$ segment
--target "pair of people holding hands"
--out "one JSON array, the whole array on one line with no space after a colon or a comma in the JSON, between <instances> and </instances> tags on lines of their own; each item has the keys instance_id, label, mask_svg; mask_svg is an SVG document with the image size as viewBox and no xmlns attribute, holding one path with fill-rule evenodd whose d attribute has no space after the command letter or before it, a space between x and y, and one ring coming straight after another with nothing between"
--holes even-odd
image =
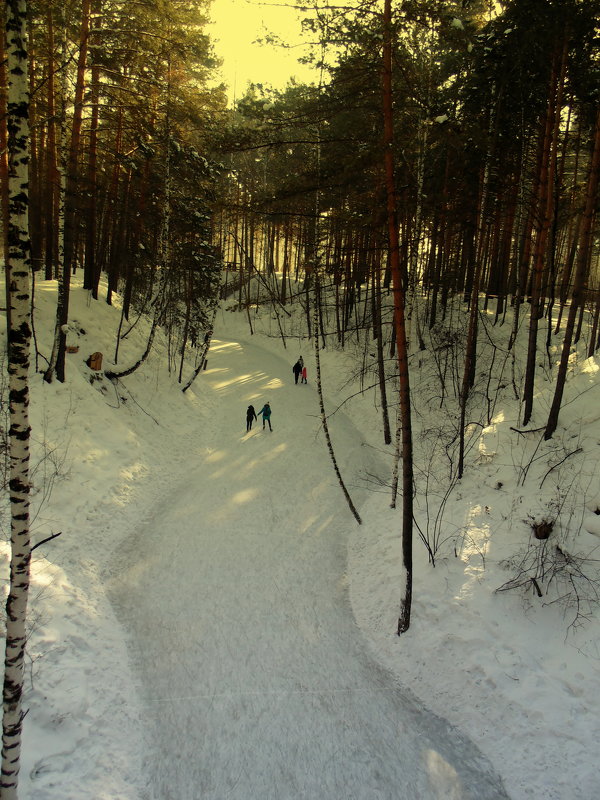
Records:
<instances>
[{"instance_id":1,"label":"pair of people holding hands","mask_svg":"<svg viewBox=\"0 0 600 800\"><path fill-rule=\"evenodd\" d=\"M268 401L258 413L258 415L263 415L263 431L265 428L265 424L268 423L270 431L273 431L270 420L271 410ZM253 406L254 405L248 405L246 420L247 425L246 430L250 432L254 420L257 420L257 415Z\"/></svg>"}]
</instances>

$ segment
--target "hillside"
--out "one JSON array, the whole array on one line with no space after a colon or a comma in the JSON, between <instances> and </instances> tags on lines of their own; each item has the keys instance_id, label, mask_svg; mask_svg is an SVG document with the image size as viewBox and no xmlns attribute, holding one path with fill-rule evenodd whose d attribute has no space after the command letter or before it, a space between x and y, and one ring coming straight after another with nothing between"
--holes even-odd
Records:
<instances>
[{"instance_id":1,"label":"hillside","mask_svg":"<svg viewBox=\"0 0 600 800\"><path fill-rule=\"evenodd\" d=\"M549 372L539 383L533 432L519 432L519 405L511 390L521 363L504 356L491 361L484 347L479 363L490 365L490 378L481 374L481 404L490 420L472 426L467 471L460 483L452 478L452 417L438 397L441 346L413 355L412 371L417 449L417 523L435 556L435 568L417 540L412 627L401 639L394 635L400 592L399 512L389 509L389 481L394 448L383 446L374 390L361 391L361 353L329 347L323 354L323 381L334 446L364 525L357 526L343 503L319 428L311 344L303 339L301 311L295 311L284 346L270 312L252 313L253 337L243 316L222 306L207 369L184 395L166 368L166 342L160 340L145 367L116 385L93 375L83 361L96 350L110 363L119 319L118 309L90 302L81 287L73 293L69 342L80 350L68 357L68 383L47 385L32 374L33 473L36 541L60 531L61 535L35 551L25 724L21 791L24 798L146 797L147 709L139 668L145 656L128 651L127 580L115 590L114 579L129 574L136 608L136 566L145 563L144 531L161 518L166 541L183 492L197 493L199 506L216 509L210 527L219 535L218 507L239 496L257 543L291 514L310 520L325 508L335 509L319 523L323 538L335 529L347 537L346 550L332 566L331 583L344 585L358 627L356 639L407 694L475 743L503 781L508 797L577 800L597 796L600 786L595 761L600 682L597 607L597 556L600 527L598 359L574 360L558 434L547 444L535 428L544 423L552 388ZM41 283L36 288L36 331L39 352L48 354L56 285ZM244 416L248 395L273 403L273 434L244 434ZM120 344L119 364L126 364L143 350L147 328L143 319ZM222 471L216 433L225 438L223 452L256 445L248 475L229 456ZM245 356L230 376L214 371L214 353L241 348ZM263 463L279 457L281 482L254 496ZM177 577L168 559L152 567L165 585L153 583L158 594L177 592ZM216 613L209 594L199 590L197 606L181 608L182 619ZM308 365L309 386L292 386L290 367L301 352ZM449 783L453 766L433 753L428 768ZM555 523L549 540L535 540L530 523L546 519ZM310 597L310 573L285 568L285 581L308 581L299 595ZM306 496L305 475L320 464L319 493ZM301 608L297 619L281 621L315 635ZM254 572L269 577L282 566L267 560ZM455 784L456 797L468 796L461 777ZM250 582L258 597L266 590L261 580ZM203 477L199 462L214 464L214 471ZM370 796L355 782L356 797ZM318 569L318 548L308 562ZM325 796L307 787L305 797ZM500 592L510 581L522 587ZM295 392L306 392L302 408Z\"/></svg>"}]
</instances>

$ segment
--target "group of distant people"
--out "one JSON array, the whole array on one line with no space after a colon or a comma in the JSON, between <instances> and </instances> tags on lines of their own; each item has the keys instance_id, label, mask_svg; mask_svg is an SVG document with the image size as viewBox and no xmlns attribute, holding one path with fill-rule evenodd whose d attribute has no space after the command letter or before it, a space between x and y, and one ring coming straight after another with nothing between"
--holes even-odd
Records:
<instances>
[{"instance_id":1,"label":"group of distant people","mask_svg":"<svg viewBox=\"0 0 600 800\"><path fill-rule=\"evenodd\" d=\"M270 404L267 402L257 414L253 405L249 405L247 409L246 420L246 432L251 431L252 427L254 421L258 421L258 416L262 415L263 421L263 431L267 422L272 433L271 418L271 411ZM298 384L298 379L301 378L301 384L307 384L307 370L301 355L292 368L295 379L295 384Z\"/></svg>"}]
</instances>

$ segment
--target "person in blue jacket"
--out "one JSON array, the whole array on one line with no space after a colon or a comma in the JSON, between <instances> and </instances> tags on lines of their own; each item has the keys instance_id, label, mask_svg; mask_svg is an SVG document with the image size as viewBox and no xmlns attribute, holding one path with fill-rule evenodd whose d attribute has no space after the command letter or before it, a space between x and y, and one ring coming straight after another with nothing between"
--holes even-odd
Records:
<instances>
[{"instance_id":1,"label":"person in blue jacket","mask_svg":"<svg viewBox=\"0 0 600 800\"><path fill-rule=\"evenodd\" d=\"M266 421L267 423L268 421L269 429L273 431L270 420L271 414L271 409L269 404L270 403L266 402L263 407L258 413L258 414L263 416L263 429L264 431Z\"/></svg>"}]
</instances>

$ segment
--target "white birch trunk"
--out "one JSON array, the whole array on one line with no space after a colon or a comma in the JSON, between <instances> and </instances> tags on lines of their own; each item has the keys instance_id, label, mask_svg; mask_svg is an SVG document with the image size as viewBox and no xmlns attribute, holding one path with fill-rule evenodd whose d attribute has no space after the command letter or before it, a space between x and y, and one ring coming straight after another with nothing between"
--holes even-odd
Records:
<instances>
[{"instance_id":1,"label":"white birch trunk","mask_svg":"<svg viewBox=\"0 0 600 800\"><path fill-rule=\"evenodd\" d=\"M7 0L7 51L9 82L8 93L9 167L9 216L8 235L11 276L8 299L11 315L9 338L9 402L11 423L9 432L10 466L11 538L10 584L6 607L6 643L3 691L3 723L0 798L4 800L16 800L19 774L23 714L22 701L27 608L31 553L29 530L29 446L30 432L28 412L29 394L28 377L31 335L30 304L30 246L28 222L29 138L29 113L26 0Z\"/></svg>"}]
</instances>

